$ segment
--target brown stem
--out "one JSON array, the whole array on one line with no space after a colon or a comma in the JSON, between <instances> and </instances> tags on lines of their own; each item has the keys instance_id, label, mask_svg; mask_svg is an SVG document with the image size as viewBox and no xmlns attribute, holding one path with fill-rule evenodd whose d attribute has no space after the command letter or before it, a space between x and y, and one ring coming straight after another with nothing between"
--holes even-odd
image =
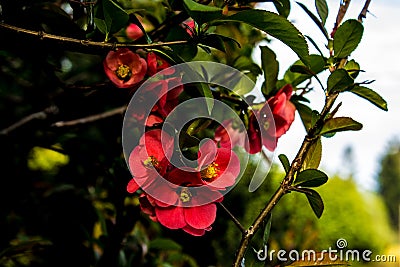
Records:
<instances>
[{"instance_id":1,"label":"brown stem","mask_svg":"<svg viewBox=\"0 0 400 267\"><path fill-rule=\"evenodd\" d=\"M161 42L149 44L118 43L110 43L102 42L87 40L83 40L74 38L50 34L40 31L35 31L11 25L4 23L0 23L0 29L9 31L26 36L36 38L41 41L46 41L59 43L67 46L73 50L91 49L100 50L111 50L124 47L137 49L144 48L151 48L165 46L180 44L185 44L189 42L185 40L172 41L170 42Z\"/></svg>"},{"instance_id":2,"label":"brown stem","mask_svg":"<svg viewBox=\"0 0 400 267\"><path fill-rule=\"evenodd\" d=\"M338 96L338 92L331 95L327 95L324 107L321 112L321 116L314 126L310 129L305 137L301 146L296 156L292 162L289 170L285 176L280 186L273 195L266 205L252 224L244 233L238 249L237 249L233 266L237 267L241 266L241 263L247 249L249 243L266 218L271 212L283 195L290 191L294 178L295 173L299 171L303 164L306 156L310 148L314 143L317 140L318 134L324 123L326 117L333 106Z\"/></svg>"},{"instance_id":3,"label":"brown stem","mask_svg":"<svg viewBox=\"0 0 400 267\"><path fill-rule=\"evenodd\" d=\"M74 120L68 121L60 121L53 124L52 126L57 127L61 127L74 126L79 124L83 124L93 122L98 120L103 119L120 114L124 113L126 109L125 105L102 113L93 115L86 117Z\"/></svg>"},{"instance_id":4,"label":"brown stem","mask_svg":"<svg viewBox=\"0 0 400 267\"><path fill-rule=\"evenodd\" d=\"M366 15L368 11L368 8L370 4L371 0L366 0L366 1L363 8L358 17L358 21L362 23L364 18L366 18Z\"/></svg>"},{"instance_id":5,"label":"brown stem","mask_svg":"<svg viewBox=\"0 0 400 267\"><path fill-rule=\"evenodd\" d=\"M350 4L351 0L340 0L344 2L342 3L341 3L336 19L334 26L334 27L331 34L331 38L334 38L334 35L336 31L341 23L347 11Z\"/></svg>"},{"instance_id":6,"label":"brown stem","mask_svg":"<svg viewBox=\"0 0 400 267\"><path fill-rule=\"evenodd\" d=\"M1 136L2 135L6 135L20 127L30 122L30 121L38 119L41 120L47 119L48 115L53 115L58 113L58 108L55 106L50 106L42 111L31 114L25 117L8 127L0 131Z\"/></svg>"}]
</instances>

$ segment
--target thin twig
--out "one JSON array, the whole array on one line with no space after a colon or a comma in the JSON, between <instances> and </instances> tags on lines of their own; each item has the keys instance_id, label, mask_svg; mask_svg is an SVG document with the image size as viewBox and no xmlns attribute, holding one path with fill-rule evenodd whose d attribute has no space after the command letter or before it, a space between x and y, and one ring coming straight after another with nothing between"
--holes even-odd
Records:
<instances>
[{"instance_id":1,"label":"thin twig","mask_svg":"<svg viewBox=\"0 0 400 267\"><path fill-rule=\"evenodd\" d=\"M244 233L237 251L236 250L235 260L232 266L237 267L241 266L242 260L249 244L255 234L281 198L284 195L291 190L291 184L292 184L296 173L299 171L303 164L306 156L309 150L317 139L317 134L323 126L325 118L333 106L335 101L338 97L338 93L334 93L334 94L326 96L325 104L320 117L313 127L307 133L299 150L283 180L280 186L273 195L266 205L252 224Z\"/></svg>"},{"instance_id":2,"label":"thin twig","mask_svg":"<svg viewBox=\"0 0 400 267\"><path fill-rule=\"evenodd\" d=\"M84 124L92 122L110 117L120 114L124 113L127 107L125 105L102 113L93 115L86 117L74 120L68 121L60 121L53 124L51 125L54 127L64 127L73 126L81 124Z\"/></svg>"},{"instance_id":3,"label":"thin twig","mask_svg":"<svg viewBox=\"0 0 400 267\"><path fill-rule=\"evenodd\" d=\"M362 23L364 18L366 18L366 13L367 15L368 10L371 0L366 0L366 1L363 8L358 17L358 21Z\"/></svg>"},{"instance_id":4,"label":"thin twig","mask_svg":"<svg viewBox=\"0 0 400 267\"><path fill-rule=\"evenodd\" d=\"M15 123L4 129L0 131L0 135L6 135L20 127L30 122L30 121L38 119L43 120L48 118L48 115L54 115L58 113L58 108L55 106L50 106L42 111L31 114L23 118Z\"/></svg>"},{"instance_id":5,"label":"thin twig","mask_svg":"<svg viewBox=\"0 0 400 267\"><path fill-rule=\"evenodd\" d=\"M350 4L351 0L341 0L341 3L339 9L334 26L334 27L331 33L331 38L334 38L336 31L340 25L347 11Z\"/></svg>"},{"instance_id":6,"label":"thin twig","mask_svg":"<svg viewBox=\"0 0 400 267\"><path fill-rule=\"evenodd\" d=\"M241 224L237 218L220 202L219 203L219 204L231 218L231 219L236 225L240 230L242 233L243 234L245 233L245 229Z\"/></svg>"},{"instance_id":7,"label":"thin twig","mask_svg":"<svg viewBox=\"0 0 400 267\"><path fill-rule=\"evenodd\" d=\"M0 29L7 30L13 32L17 34L21 34L27 36L34 37L41 41L49 41L56 42L68 45L72 48L98 49L105 50L112 50L124 47L137 49L144 48L150 48L180 44L185 44L189 42L186 40L182 40L167 42L160 42L149 44L118 43L111 43L94 41L88 40L84 40L68 37L51 34L46 33L41 31L35 31L11 25L4 23L0 23Z\"/></svg>"}]
</instances>

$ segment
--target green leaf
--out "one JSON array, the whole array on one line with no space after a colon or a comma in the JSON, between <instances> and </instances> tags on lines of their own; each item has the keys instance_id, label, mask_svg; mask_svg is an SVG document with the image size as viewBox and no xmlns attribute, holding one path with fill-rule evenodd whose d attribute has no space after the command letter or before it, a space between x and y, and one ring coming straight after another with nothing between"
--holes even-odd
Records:
<instances>
[{"instance_id":1,"label":"green leaf","mask_svg":"<svg viewBox=\"0 0 400 267\"><path fill-rule=\"evenodd\" d=\"M299 2L296 3L305 11L318 27L323 34L327 40L329 40L329 36L323 24L308 8L303 4Z\"/></svg>"},{"instance_id":2,"label":"green leaf","mask_svg":"<svg viewBox=\"0 0 400 267\"><path fill-rule=\"evenodd\" d=\"M356 85L349 91L367 100L379 108L383 110L388 111L387 104L387 102L377 93L371 89L363 86Z\"/></svg>"},{"instance_id":3,"label":"green leaf","mask_svg":"<svg viewBox=\"0 0 400 267\"><path fill-rule=\"evenodd\" d=\"M272 222L272 213L269 213L266 218L265 221L266 222L263 235L263 244L266 245L267 245L269 239L270 233Z\"/></svg>"},{"instance_id":4,"label":"green leaf","mask_svg":"<svg viewBox=\"0 0 400 267\"><path fill-rule=\"evenodd\" d=\"M294 102L294 103L302 121L304 126L307 132L311 127L312 109L306 105L302 104L298 102Z\"/></svg>"},{"instance_id":5,"label":"green leaf","mask_svg":"<svg viewBox=\"0 0 400 267\"><path fill-rule=\"evenodd\" d=\"M200 39L199 43L212 47L219 50L223 52L226 52L225 42L228 42L236 44L239 48L240 46L240 45L235 39L221 35L217 34L207 34Z\"/></svg>"},{"instance_id":6,"label":"green leaf","mask_svg":"<svg viewBox=\"0 0 400 267\"><path fill-rule=\"evenodd\" d=\"M286 173L289 171L290 167L290 163L286 155L282 154L281 153L278 157L282 165L283 166Z\"/></svg>"},{"instance_id":7,"label":"green leaf","mask_svg":"<svg viewBox=\"0 0 400 267\"><path fill-rule=\"evenodd\" d=\"M316 142L310 147L307 153L304 161L303 166L301 170L312 169L317 169L319 166L322 156L322 145L321 138L318 138Z\"/></svg>"},{"instance_id":8,"label":"green leaf","mask_svg":"<svg viewBox=\"0 0 400 267\"><path fill-rule=\"evenodd\" d=\"M323 25L325 25L327 17L329 12L328 7L326 0L315 0L315 5L319 16Z\"/></svg>"},{"instance_id":9,"label":"green leaf","mask_svg":"<svg viewBox=\"0 0 400 267\"><path fill-rule=\"evenodd\" d=\"M222 16L222 9L217 7L205 5L200 4L192 0L183 0L184 5L185 9L191 18L192 17L199 25L203 25L202 24L218 18Z\"/></svg>"},{"instance_id":10,"label":"green leaf","mask_svg":"<svg viewBox=\"0 0 400 267\"><path fill-rule=\"evenodd\" d=\"M328 181L328 176L323 172L319 170L315 169L306 169L306 170L299 172L294 183L294 186L309 187L318 187L324 184Z\"/></svg>"},{"instance_id":11,"label":"green leaf","mask_svg":"<svg viewBox=\"0 0 400 267\"><path fill-rule=\"evenodd\" d=\"M192 136L200 131L207 129L207 128L211 123L212 122L210 119L206 118L197 118L199 119L195 119L188 127L186 131L187 134Z\"/></svg>"},{"instance_id":12,"label":"green leaf","mask_svg":"<svg viewBox=\"0 0 400 267\"><path fill-rule=\"evenodd\" d=\"M348 71L349 75L354 79L357 77L360 71L360 66L356 61L352 59L353 60L348 61L344 67L344 69Z\"/></svg>"},{"instance_id":13,"label":"green leaf","mask_svg":"<svg viewBox=\"0 0 400 267\"><path fill-rule=\"evenodd\" d=\"M304 195L305 194L312 209L315 215L319 218L321 217L324 209L324 204L322 199L318 192L317 192L314 190L306 188L303 189L303 191L305 191Z\"/></svg>"},{"instance_id":14,"label":"green leaf","mask_svg":"<svg viewBox=\"0 0 400 267\"><path fill-rule=\"evenodd\" d=\"M117 32L127 25L129 18L128 13L118 5L118 4L111 0L103 0L96 3L95 9L95 16L94 21L100 32L106 35L105 41L108 41L109 35Z\"/></svg>"},{"instance_id":15,"label":"green leaf","mask_svg":"<svg viewBox=\"0 0 400 267\"><path fill-rule=\"evenodd\" d=\"M182 250L182 249L181 245L170 239L162 238L157 238L155 239L150 241L149 244L149 249L164 250Z\"/></svg>"},{"instance_id":16,"label":"green leaf","mask_svg":"<svg viewBox=\"0 0 400 267\"><path fill-rule=\"evenodd\" d=\"M289 16L291 7L290 2L289 0L274 0L273 3L276 9L280 15L286 18Z\"/></svg>"},{"instance_id":17,"label":"green leaf","mask_svg":"<svg viewBox=\"0 0 400 267\"><path fill-rule=\"evenodd\" d=\"M329 93L334 92L340 92L348 90L354 85L354 80L345 69L338 69L333 72L333 74L332 72L328 78L327 85L327 90Z\"/></svg>"},{"instance_id":18,"label":"green leaf","mask_svg":"<svg viewBox=\"0 0 400 267\"><path fill-rule=\"evenodd\" d=\"M314 75L315 75L321 72L325 69L325 60L322 56L318 55L310 55L310 67L306 67L300 60L295 61L292 66L296 66L294 70L299 71L302 73L294 72L290 69L285 72L284 77L285 84L288 83L292 84L292 86L296 86L309 79Z\"/></svg>"},{"instance_id":19,"label":"green leaf","mask_svg":"<svg viewBox=\"0 0 400 267\"><path fill-rule=\"evenodd\" d=\"M279 63L276 59L276 55L271 49L266 46L261 46L261 52L262 68L264 72L264 77L265 81L263 86L262 91L266 98L272 94L276 88L276 84L278 76L279 68Z\"/></svg>"},{"instance_id":20,"label":"green leaf","mask_svg":"<svg viewBox=\"0 0 400 267\"><path fill-rule=\"evenodd\" d=\"M344 22L337 30L334 36L333 44L334 56L337 58L344 58L348 56L356 49L362 38L364 29L362 24L358 21L354 19L351 19Z\"/></svg>"},{"instance_id":21,"label":"green leaf","mask_svg":"<svg viewBox=\"0 0 400 267\"><path fill-rule=\"evenodd\" d=\"M240 22L248 24L260 30L265 32L281 41L292 49L299 57L305 65L309 65L309 57L308 46L306 41L304 37L298 29L290 22L286 19L279 15L275 13L263 10L252 9L248 10L241 11L235 14L216 21L216 24L223 22Z\"/></svg>"},{"instance_id":22,"label":"green leaf","mask_svg":"<svg viewBox=\"0 0 400 267\"><path fill-rule=\"evenodd\" d=\"M335 117L337 118L333 118L326 121L320 133L321 134L335 133L337 132L344 131L348 131L352 130L353 131L357 131L362 129L362 124L356 121L349 117Z\"/></svg>"}]
</instances>

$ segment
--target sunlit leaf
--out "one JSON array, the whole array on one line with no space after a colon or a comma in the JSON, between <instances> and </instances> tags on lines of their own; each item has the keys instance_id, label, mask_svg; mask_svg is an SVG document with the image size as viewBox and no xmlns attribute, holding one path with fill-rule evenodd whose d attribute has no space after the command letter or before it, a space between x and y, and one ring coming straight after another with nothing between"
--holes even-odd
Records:
<instances>
[{"instance_id":1,"label":"sunlit leaf","mask_svg":"<svg viewBox=\"0 0 400 267\"><path fill-rule=\"evenodd\" d=\"M333 118L326 121L320 133L320 134L337 133L335 132L346 131L357 131L362 129L362 124L356 121L349 117L335 117L337 118Z\"/></svg>"},{"instance_id":2,"label":"sunlit leaf","mask_svg":"<svg viewBox=\"0 0 400 267\"><path fill-rule=\"evenodd\" d=\"M282 154L281 153L278 157L282 165L283 166L286 173L289 171L290 167L290 163L286 155Z\"/></svg>"},{"instance_id":3,"label":"sunlit leaf","mask_svg":"<svg viewBox=\"0 0 400 267\"><path fill-rule=\"evenodd\" d=\"M367 100L379 108L386 111L388 110L387 106L387 102L376 92L369 88L362 86L356 85L349 91Z\"/></svg>"},{"instance_id":4,"label":"sunlit leaf","mask_svg":"<svg viewBox=\"0 0 400 267\"><path fill-rule=\"evenodd\" d=\"M289 16L291 8L290 1L288 0L274 0L273 2L276 9L280 15L286 18Z\"/></svg>"},{"instance_id":5,"label":"sunlit leaf","mask_svg":"<svg viewBox=\"0 0 400 267\"><path fill-rule=\"evenodd\" d=\"M319 166L322 156L322 145L321 138L318 138L316 142L314 142L312 146L309 149L306 155L303 165L302 170L309 169L317 169Z\"/></svg>"},{"instance_id":6,"label":"sunlit leaf","mask_svg":"<svg viewBox=\"0 0 400 267\"><path fill-rule=\"evenodd\" d=\"M253 10L247 10L241 11L233 15L219 19L214 23L217 24L223 22L240 22L248 24L260 30L265 32L281 41L291 48L299 57L305 65L309 65L309 57L308 46L306 41L304 37L301 33L293 24L283 17L275 13L263 10L251 9Z\"/></svg>"},{"instance_id":7,"label":"sunlit leaf","mask_svg":"<svg viewBox=\"0 0 400 267\"><path fill-rule=\"evenodd\" d=\"M296 177L294 184L294 186L309 187L316 187L320 186L324 184L328 181L328 176L323 172L319 170L315 169L306 169L306 170L299 172Z\"/></svg>"},{"instance_id":8,"label":"sunlit leaf","mask_svg":"<svg viewBox=\"0 0 400 267\"><path fill-rule=\"evenodd\" d=\"M348 90L354 85L354 80L345 69L338 69L333 72L332 72L328 78L327 85L327 91L330 92L340 92Z\"/></svg>"},{"instance_id":9,"label":"sunlit leaf","mask_svg":"<svg viewBox=\"0 0 400 267\"><path fill-rule=\"evenodd\" d=\"M329 36L324 26L324 23L321 22L307 7L303 4L299 2L296 3L300 5L300 6L309 16L314 22L323 34L328 41L329 37Z\"/></svg>"},{"instance_id":10,"label":"sunlit leaf","mask_svg":"<svg viewBox=\"0 0 400 267\"><path fill-rule=\"evenodd\" d=\"M323 25L325 25L327 17L329 12L328 7L326 0L315 0L315 5L319 16Z\"/></svg>"},{"instance_id":11,"label":"sunlit leaf","mask_svg":"<svg viewBox=\"0 0 400 267\"><path fill-rule=\"evenodd\" d=\"M322 199L318 192L314 191L316 190L305 188L303 188L304 194L305 194L310 205L315 215L319 218L321 217L324 210L324 204Z\"/></svg>"},{"instance_id":12,"label":"sunlit leaf","mask_svg":"<svg viewBox=\"0 0 400 267\"><path fill-rule=\"evenodd\" d=\"M261 53L262 67L264 74L264 80L265 78L263 89L262 87L263 93L267 98L271 95L271 94L276 88L276 84L278 76L279 68L279 63L276 59L276 55L275 54L271 49L266 46L261 46Z\"/></svg>"},{"instance_id":13,"label":"sunlit leaf","mask_svg":"<svg viewBox=\"0 0 400 267\"><path fill-rule=\"evenodd\" d=\"M217 7L205 5L196 2L192 0L183 0L184 5L185 9L189 15L191 17L200 25L204 23L218 18L222 16L222 9Z\"/></svg>"},{"instance_id":14,"label":"sunlit leaf","mask_svg":"<svg viewBox=\"0 0 400 267\"><path fill-rule=\"evenodd\" d=\"M360 42L362 38L364 29L362 24L358 21L354 19L351 19L344 22L337 30L334 36L333 44L334 56L337 58L343 58L348 56L356 49Z\"/></svg>"},{"instance_id":15,"label":"sunlit leaf","mask_svg":"<svg viewBox=\"0 0 400 267\"><path fill-rule=\"evenodd\" d=\"M325 69L325 60L322 56L318 55L310 55L310 65L311 66L307 67L299 60L295 61L292 66L296 66L294 70L300 72L293 72L290 67L284 74L284 78L285 83L289 83L293 85L294 86L296 86L309 79L314 75L315 75L321 72Z\"/></svg>"}]
</instances>

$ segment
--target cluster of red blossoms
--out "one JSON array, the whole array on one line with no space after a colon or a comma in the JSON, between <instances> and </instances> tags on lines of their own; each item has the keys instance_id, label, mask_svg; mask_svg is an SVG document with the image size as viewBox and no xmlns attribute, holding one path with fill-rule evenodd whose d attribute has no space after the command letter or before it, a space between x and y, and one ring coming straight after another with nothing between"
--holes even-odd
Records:
<instances>
[{"instance_id":1,"label":"cluster of red blossoms","mask_svg":"<svg viewBox=\"0 0 400 267\"><path fill-rule=\"evenodd\" d=\"M145 132L141 137L138 144L129 155L129 167L133 177L127 185L127 191L132 194L140 189L140 204L142 211L148 215L150 219L159 223L170 229L181 229L190 234L197 236L204 235L211 227L216 218L216 203L223 201L223 193L236 184L240 169L239 157L231 150L236 146L244 147L251 154L260 152L263 146L272 152L276 147L278 139L288 130L294 119L295 107L290 100L293 91L291 85L286 85L270 98L265 103L260 109L250 112L248 119L248 129L237 128L233 119L226 120L215 131L214 140L209 140L201 144L197 156L195 167L173 165L171 160L174 156L177 145L174 136L161 129L152 129ZM152 52L147 53L144 58L126 48L122 48L109 52L104 61L105 72L111 81L119 88L134 88L147 78L164 69L162 78L154 81L144 87L141 93L144 102L136 107L133 116L136 121L147 126L161 125L168 115L179 103L178 97L183 91L181 78L173 76L175 71L167 61ZM127 29L127 36L133 39L140 38L142 33L137 25L130 25ZM148 116L144 115L149 106L145 104L145 99L158 99ZM250 142L245 142L247 136Z\"/></svg>"}]
</instances>

